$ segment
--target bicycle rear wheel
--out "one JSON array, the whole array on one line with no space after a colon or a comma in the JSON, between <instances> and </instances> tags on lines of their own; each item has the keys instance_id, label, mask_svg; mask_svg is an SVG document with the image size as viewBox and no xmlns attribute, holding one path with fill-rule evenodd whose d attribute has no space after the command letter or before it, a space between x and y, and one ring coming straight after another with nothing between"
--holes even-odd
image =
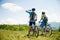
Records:
<instances>
[{"instance_id":1,"label":"bicycle rear wheel","mask_svg":"<svg viewBox=\"0 0 60 40\"><path fill-rule=\"evenodd\" d=\"M50 36L52 33L52 27L49 25L47 25L45 29L45 36Z\"/></svg>"}]
</instances>

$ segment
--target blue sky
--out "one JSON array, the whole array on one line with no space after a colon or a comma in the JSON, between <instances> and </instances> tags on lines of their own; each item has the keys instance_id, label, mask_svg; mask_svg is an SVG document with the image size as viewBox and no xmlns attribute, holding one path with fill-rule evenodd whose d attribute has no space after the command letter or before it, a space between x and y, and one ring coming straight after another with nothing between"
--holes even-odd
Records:
<instances>
[{"instance_id":1,"label":"blue sky","mask_svg":"<svg viewBox=\"0 0 60 40\"><path fill-rule=\"evenodd\" d=\"M28 10L32 8L36 8L36 11L35 11L38 16L38 18L37 23L40 19L41 13L43 11L45 11L47 16L49 20L49 22L60 22L60 0L0 0L0 24L28 24L29 20L29 14L24 11L27 10Z\"/></svg>"}]
</instances>

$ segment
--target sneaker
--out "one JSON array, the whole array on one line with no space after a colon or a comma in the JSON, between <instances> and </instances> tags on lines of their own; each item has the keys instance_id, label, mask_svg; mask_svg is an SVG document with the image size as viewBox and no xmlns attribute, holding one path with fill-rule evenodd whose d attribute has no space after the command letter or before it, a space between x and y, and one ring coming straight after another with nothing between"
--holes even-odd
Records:
<instances>
[{"instance_id":1,"label":"sneaker","mask_svg":"<svg viewBox=\"0 0 60 40\"><path fill-rule=\"evenodd\" d=\"M41 34L42 37L44 34Z\"/></svg>"},{"instance_id":2,"label":"sneaker","mask_svg":"<svg viewBox=\"0 0 60 40\"><path fill-rule=\"evenodd\" d=\"M30 38L30 36L31 35L27 34L28 38Z\"/></svg>"},{"instance_id":3,"label":"sneaker","mask_svg":"<svg viewBox=\"0 0 60 40\"><path fill-rule=\"evenodd\" d=\"M36 39L38 36L38 34L36 34Z\"/></svg>"}]
</instances>

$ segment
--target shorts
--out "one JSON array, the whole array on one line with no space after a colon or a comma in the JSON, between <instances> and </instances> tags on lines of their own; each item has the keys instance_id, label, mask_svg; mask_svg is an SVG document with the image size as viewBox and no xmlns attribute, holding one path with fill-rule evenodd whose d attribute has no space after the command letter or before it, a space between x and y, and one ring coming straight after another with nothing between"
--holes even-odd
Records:
<instances>
[{"instance_id":1,"label":"shorts","mask_svg":"<svg viewBox=\"0 0 60 40\"><path fill-rule=\"evenodd\" d=\"M35 26L35 22L29 22L29 26L32 26L33 23Z\"/></svg>"},{"instance_id":2,"label":"shorts","mask_svg":"<svg viewBox=\"0 0 60 40\"><path fill-rule=\"evenodd\" d=\"M43 28L44 28L44 25L45 27L47 23L42 21L40 26Z\"/></svg>"}]
</instances>

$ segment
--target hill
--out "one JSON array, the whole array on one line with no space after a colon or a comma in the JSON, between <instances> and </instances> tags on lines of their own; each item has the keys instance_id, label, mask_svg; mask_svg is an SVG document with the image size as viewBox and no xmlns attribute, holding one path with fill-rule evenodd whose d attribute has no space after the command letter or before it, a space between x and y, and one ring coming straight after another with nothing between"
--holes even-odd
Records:
<instances>
[{"instance_id":1,"label":"hill","mask_svg":"<svg viewBox=\"0 0 60 40\"><path fill-rule=\"evenodd\" d=\"M51 22L48 24L51 24L51 27L54 29L58 29L60 26L60 22Z\"/></svg>"},{"instance_id":2,"label":"hill","mask_svg":"<svg viewBox=\"0 0 60 40\"><path fill-rule=\"evenodd\" d=\"M38 38L37 38L34 36L33 35L29 38L26 36L28 31L28 26L26 25L0 25L0 40L60 40L60 32L56 31L52 31L52 35L50 36L48 36L44 37L46 36L41 36L40 33L41 35L41 31L39 31L39 34Z\"/></svg>"},{"instance_id":3,"label":"hill","mask_svg":"<svg viewBox=\"0 0 60 40\"><path fill-rule=\"evenodd\" d=\"M27 34L27 31L15 31L3 30L0 29L0 40L60 40L60 32L52 32L54 33L50 36L46 37L42 36L38 36L38 38L34 37L36 36L32 36L29 38L24 36Z\"/></svg>"}]
</instances>

